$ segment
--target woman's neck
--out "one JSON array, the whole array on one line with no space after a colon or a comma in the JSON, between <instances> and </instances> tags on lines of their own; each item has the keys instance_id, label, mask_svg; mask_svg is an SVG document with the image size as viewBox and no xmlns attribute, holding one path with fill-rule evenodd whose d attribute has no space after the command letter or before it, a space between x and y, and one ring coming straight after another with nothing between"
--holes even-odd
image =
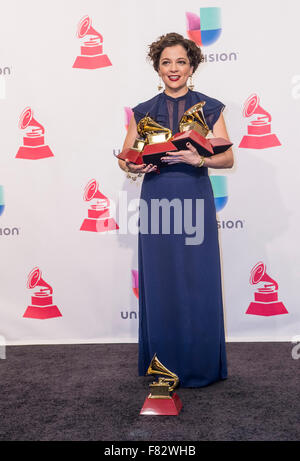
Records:
<instances>
[{"instance_id":1,"label":"woman's neck","mask_svg":"<svg viewBox=\"0 0 300 461\"><path fill-rule=\"evenodd\" d=\"M184 96L188 93L189 90L187 86L183 87L185 88L181 88L177 90L170 89L168 88L164 90L164 93L168 96L173 97L171 98L176 98Z\"/></svg>"}]
</instances>

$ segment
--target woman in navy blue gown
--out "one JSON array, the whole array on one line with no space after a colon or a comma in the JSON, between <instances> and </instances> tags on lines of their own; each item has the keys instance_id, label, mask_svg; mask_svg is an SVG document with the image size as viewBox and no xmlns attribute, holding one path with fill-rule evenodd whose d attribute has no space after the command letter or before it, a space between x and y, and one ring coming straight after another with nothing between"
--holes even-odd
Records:
<instances>
[{"instance_id":1,"label":"woman in navy blue gown","mask_svg":"<svg viewBox=\"0 0 300 461\"><path fill-rule=\"evenodd\" d=\"M154 353L169 370L178 375L181 387L201 387L227 377L227 371L218 234L213 192L208 174L208 168L232 168L233 156L231 149L209 158L202 157L193 146L187 145L186 150L171 152L163 157L164 166L157 171L157 167L152 165L136 165L130 162L119 160L119 164L122 169L133 174L144 173L140 199L147 205L140 217L138 260L139 278L139 375L145 375ZM215 136L229 139L222 113L224 106L221 102L188 88L188 81L203 59L200 48L193 42L174 32L161 37L149 46L149 56L165 87L163 92L135 107L123 148L131 147L137 136L137 124L146 114L160 124L171 129L173 134L179 131L179 121L186 110L200 101L206 101L203 108L206 121ZM170 204L163 210L169 212L169 230L164 229L162 213L153 213L153 205Z\"/></svg>"}]
</instances>

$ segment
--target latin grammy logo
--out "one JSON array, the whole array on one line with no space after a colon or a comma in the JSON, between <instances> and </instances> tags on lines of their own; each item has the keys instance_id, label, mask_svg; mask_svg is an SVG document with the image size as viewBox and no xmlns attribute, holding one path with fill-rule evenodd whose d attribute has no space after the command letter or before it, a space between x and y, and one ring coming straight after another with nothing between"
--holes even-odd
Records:
<instances>
[{"instance_id":1,"label":"latin grammy logo","mask_svg":"<svg viewBox=\"0 0 300 461\"><path fill-rule=\"evenodd\" d=\"M132 286L133 292L137 299L139 298L139 291L138 276L138 272L137 270L133 270L131 271L132 277Z\"/></svg>"},{"instance_id":2,"label":"latin grammy logo","mask_svg":"<svg viewBox=\"0 0 300 461\"><path fill-rule=\"evenodd\" d=\"M261 282L267 282L254 293L254 302L251 302L245 314L259 315L264 316L270 316L283 314L287 314L288 312L283 303L278 301L278 286L277 282L272 279L266 272L266 268L264 262L258 262L251 270L250 278L250 282L253 286Z\"/></svg>"},{"instance_id":3,"label":"latin grammy logo","mask_svg":"<svg viewBox=\"0 0 300 461\"><path fill-rule=\"evenodd\" d=\"M20 147L17 153L16 158L35 160L54 156L50 149L48 145L45 145L44 140L44 135L45 131L43 126L38 122L37 122L33 116L33 112L31 108L27 107L23 111L20 117L19 122L19 128L24 130L27 129L26 133L23 138L23 146Z\"/></svg>"},{"instance_id":4,"label":"latin grammy logo","mask_svg":"<svg viewBox=\"0 0 300 461\"><path fill-rule=\"evenodd\" d=\"M88 218L84 219L82 224L80 230L84 231L99 232L105 232L114 230L119 229L118 225L112 217L110 217L110 212L109 207L110 203L108 198L102 194L99 190L97 181L94 179L89 182L85 188L84 195L84 200L89 202L93 199L95 201L88 210Z\"/></svg>"},{"instance_id":5,"label":"latin grammy logo","mask_svg":"<svg viewBox=\"0 0 300 461\"><path fill-rule=\"evenodd\" d=\"M47 319L57 317L61 317L62 315L56 305L53 305L52 296L53 291L51 286L43 280L41 272L39 268L35 267L28 276L27 287L29 289L33 289L37 287L43 287L39 291L35 292L31 298L32 304L28 306L23 316L23 317L27 318L40 319Z\"/></svg>"},{"instance_id":6,"label":"latin grammy logo","mask_svg":"<svg viewBox=\"0 0 300 461\"><path fill-rule=\"evenodd\" d=\"M248 134L243 137L239 147L244 148L261 149L273 147L281 145L276 135L271 132L271 115L262 108L259 104L259 98L256 94L252 94L246 101L244 105L243 112L243 116L247 118L257 113L258 117L254 120L249 123L247 128Z\"/></svg>"},{"instance_id":7,"label":"latin grammy logo","mask_svg":"<svg viewBox=\"0 0 300 461\"><path fill-rule=\"evenodd\" d=\"M77 57L73 65L73 68L90 69L95 69L105 67L113 65L112 64L107 55L103 54L103 38L101 34L94 29L91 25L91 20L88 16L84 16L80 21L78 25L77 34L78 39L84 39L83 44L81 47L81 55Z\"/></svg>"}]
</instances>

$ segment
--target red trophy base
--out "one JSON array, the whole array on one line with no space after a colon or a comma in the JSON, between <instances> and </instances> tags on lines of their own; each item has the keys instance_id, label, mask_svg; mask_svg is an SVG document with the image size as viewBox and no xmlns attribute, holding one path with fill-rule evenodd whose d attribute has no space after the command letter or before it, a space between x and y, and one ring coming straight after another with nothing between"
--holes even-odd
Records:
<instances>
[{"instance_id":1,"label":"red trophy base","mask_svg":"<svg viewBox=\"0 0 300 461\"><path fill-rule=\"evenodd\" d=\"M199 133L194 130L187 130L189 131L181 132L176 134L171 138L172 142L177 148L179 150L186 150L187 148L186 144L189 142L196 148L199 154L205 157L213 156L214 152L210 140L207 139Z\"/></svg>"},{"instance_id":2,"label":"red trophy base","mask_svg":"<svg viewBox=\"0 0 300 461\"><path fill-rule=\"evenodd\" d=\"M246 314L255 315L265 316L269 316L287 314L288 312L282 302L265 303L259 302L251 302L246 312Z\"/></svg>"},{"instance_id":3,"label":"red trophy base","mask_svg":"<svg viewBox=\"0 0 300 461\"><path fill-rule=\"evenodd\" d=\"M78 56L75 61L72 67L74 68L87 69L94 69L106 67L111 66L112 64L107 55L96 55L94 56Z\"/></svg>"},{"instance_id":4,"label":"red trophy base","mask_svg":"<svg viewBox=\"0 0 300 461\"><path fill-rule=\"evenodd\" d=\"M84 231L97 232L103 232L115 230L119 229L118 225L113 218L100 219L96 219L86 218L83 222L81 226L80 230Z\"/></svg>"},{"instance_id":5,"label":"red trophy base","mask_svg":"<svg viewBox=\"0 0 300 461\"><path fill-rule=\"evenodd\" d=\"M27 318L40 319L47 319L57 317L61 317L62 315L56 305L41 306L37 306L31 305L29 306L28 306L23 316L23 317Z\"/></svg>"},{"instance_id":6,"label":"red trophy base","mask_svg":"<svg viewBox=\"0 0 300 461\"><path fill-rule=\"evenodd\" d=\"M166 141L166 142L150 144L145 145L145 146L142 152L142 158L144 163L146 164L150 164L164 166L160 159L164 156L166 152L176 151L177 149L175 145L170 141Z\"/></svg>"},{"instance_id":7,"label":"red trophy base","mask_svg":"<svg viewBox=\"0 0 300 461\"><path fill-rule=\"evenodd\" d=\"M117 158L124 160L127 159L131 162L138 165L143 163L142 155L141 152L135 149L131 148L126 148L128 149L124 149L121 153L117 155Z\"/></svg>"},{"instance_id":8,"label":"red trophy base","mask_svg":"<svg viewBox=\"0 0 300 461\"><path fill-rule=\"evenodd\" d=\"M178 415L182 408L182 403L180 399L175 392L170 398L153 398L147 397L141 410L139 415Z\"/></svg>"},{"instance_id":9,"label":"red trophy base","mask_svg":"<svg viewBox=\"0 0 300 461\"><path fill-rule=\"evenodd\" d=\"M239 148L260 149L269 148L278 146L282 146L275 134L268 134L266 135L259 136L249 135L245 135L242 139L241 143L239 144Z\"/></svg>"},{"instance_id":10,"label":"red trophy base","mask_svg":"<svg viewBox=\"0 0 300 461\"><path fill-rule=\"evenodd\" d=\"M217 154L222 153L229 149L233 144L234 143L232 143L226 139L218 137L219 138L210 138L209 141L213 149L214 154Z\"/></svg>"},{"instance_id":11,"label":"red trophy base","mask_svg":"<svg viewBox=\"0 0 300 461\"><path fill-rule=\"evenodd\" d=\"M21 146L19 149L17 153L16 158L23 159L27 159L34 160L46 158L54 156L48 145L43 145L41 146L33 146L35 147Z\"/></svg>"}]
</instances>

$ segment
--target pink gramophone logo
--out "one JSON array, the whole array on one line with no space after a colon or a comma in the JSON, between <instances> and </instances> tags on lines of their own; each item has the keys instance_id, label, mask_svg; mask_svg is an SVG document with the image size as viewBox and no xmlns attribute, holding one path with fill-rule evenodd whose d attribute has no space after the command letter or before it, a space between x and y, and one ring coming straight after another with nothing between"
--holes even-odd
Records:
<instances>
[{"instance_id":1,"label":"pink gramophone logo","mask_svg":"<svg viewBox=\"0 0 300 461\"><path fill-rule=\"evenodd\" d=\"M110 204L109 199L105 196L99 191L98 182L94 179L89 181L85 188L83 197L85 201L89 202L93 201L88 210L88 218L84 219L82 224L80 230L84 231L99 232L105 232L114 230L119 229L118 225L112 217L110 217L110 212L109 208Z\"/></svg>"},{"instance_id":2,"label":"pink gramophone logo","mask_svg":"<svg viewBox=\"0 0 300 461\"><path fill-rule=\"evenodd\" d=\"M45 145L44 139L44 135L45 131L43 126L38 122L37 122L33 116L33 112L31 108L27 107L23 111L20 117L19 122L19 128L24 130L28 129L23 137L23 146L20 147L17 153L16 158L35 160L54 156L48 145Z\"/></svg>"},{"instance_id":3,"label":"pink gramophone logo","mask_svg":"<svg viewBox=\"0 0 300 461\"><path fill-rule=\"evenodd\" d=\"M137 299L138 297L139 299L139 291L138 276L138 272L137 270L133 270L131 271L132 277L132 286L133 292Z\"/></svg>"},{"instance_id":4,"label":"pink gramophone logo","mask_svg":"<svg viewBox=\"0 0 300 461\"><path fill-rule=\"evenodd\" d=\"M101 34L94 29L91 25L91 20L89 16L84 16L80 21L78 25L77 32L77 36L79 39L83 39L83 43L81 46L81 55L77 57L73 65L73 68L90 69L94 69L106 67L111 66L112 64L107 55L103 53L103 38Z\"/></svg>"},{"instance_id":5,"label":"pink gramophone logo","mask_svg":"<svg viewBox=\"0 0 300 461\"><path fill-rule=\"evenodd\" d=\"M259 315L264 316L271 316L276 315L287 314L288 312L282 302L278 301L278 286L277 282L272 279L266 272L266 268L264 262L258 262L251 270L250 278L250 282L253 286L261 282L268 282L256 290L254 294L254 302L251 302L245 314Z\"/></svg>"},{"instance_id":6,"label":"pink gramophone logo","mask_svg":"<svg viewBox=\"0 0 300 461\"><path fill-rule=\"evenodd\" d=\"M247 129L248 133L243 137L241 142L239 146L240 148L261 149L273 147L281 145L276 135L271 132L271 115L262 108L259 104L259 98L256 94L252 94L246 101L244 105L243 112L243 116L247 118L257 113L257 118L251 121L248 125Z\"/></svg>"},{"instance_id":7,"label":"pink gramophone logo","mask_svg":"<svg viewBox=\"0 0 300 461\"><path fill-rule=\"evenodd\" d=\"M31 298L32 304L28 306L23 316L23 317L27 318L38 319L47 319L57 317L61 317L62 315L56 305L53 305L52 296L53 291L51 286L42 279L40 268L36 267L28 274L27 289L33 289L37 287L44 287L35 292Z\"/></svg>"}]
</instances>

